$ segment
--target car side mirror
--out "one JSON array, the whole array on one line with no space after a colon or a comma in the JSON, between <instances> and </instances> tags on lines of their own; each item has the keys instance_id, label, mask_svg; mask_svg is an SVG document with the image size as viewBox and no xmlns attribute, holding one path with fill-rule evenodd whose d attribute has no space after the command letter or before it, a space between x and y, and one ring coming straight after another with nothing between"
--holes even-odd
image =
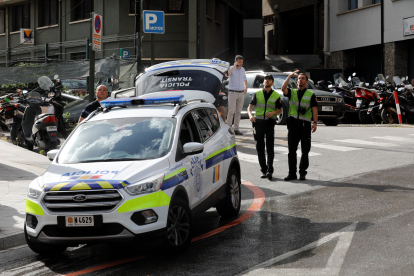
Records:
<instances>
[{"instance_id":1,"label":"car side mirror","mask_svg":"<svg viewBox=\"0 0 414 276\"><path fill-rule=\"evenodd\" d=\"M190 142L183 145L183 151L185 155L190 155L202 153L204 149L204 145L200 143L194 142Z\"/></svg>"},{"instance_id":2,"label":"car side mirror","mask_svg":"<svg viewBox=\"0 0 414 276\"><path fill-rule=\"evenodd\" d=\"M47 152L47 156L50 161L53 161L57 154L59 150L54 149L56 150L51 150Z\"/></svg>"}]
</instances>

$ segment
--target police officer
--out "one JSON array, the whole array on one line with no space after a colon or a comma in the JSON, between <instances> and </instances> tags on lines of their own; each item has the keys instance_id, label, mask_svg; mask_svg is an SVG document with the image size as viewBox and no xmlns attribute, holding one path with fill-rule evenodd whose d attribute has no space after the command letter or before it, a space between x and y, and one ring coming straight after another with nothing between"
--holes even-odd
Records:
<instances>
[{"instance_id":1,"label":"police officer","mask_svg":"<svg viewBox=\"0 0 414 276\"><path fill-rule=\"evenodd\" d=\"M248 109L249 118L253 125L255 132L256 148L262 173L261 178L267 178L271 181L274 170L273 166L274 154L274 128L276 121L277 115L282 112L282 106L279 93L272 89L274 79L272 75L269 74L265 76L263 89L256 92L250 102ZM265 146L266 145L268 159L266 165ZM252 108L255 107L255 118L252 114ZM264 140L266 135L266 144Z\"/></svg>"},{"instance_id":2,"label":"police officer","mask_svg":"<svg viewBox=\"0 0 414 276\"><path fill-rule=\"evenodd\" d=\"M96 93L96 100L88 104L82 112L80 117L78 123L81 123L84 119L88 117L90 113L91 113L100 107L101 107L100 102L108 97L108 91L106 86L104 85L99 85L96 90L95 95Z\"/></svg>"},{"instance_id":3,"label":"police officer","mask_svg":"<svg viewBox=\"0 0 414 276\"><path fill-rule=\"evenodd\" d=\"M311 147L311 132L314 133L317 128L318 113L316 97L314 93L307 89L308 78L305 74L301 73L298 76L299 70L297 70L287 77L282 87L283 94L289 98L288 127L288 147L289 151L288 155L289 169L289 175L283 180L288 181L297 179L296 171L297 169L297 155L296 153L299 142L301 142L302 155L299 167L300 180L306 180L306 176L309 165L309 159L308 155ZM291 77L295 76L298 75L297 86L298 84L298 89L291 89L287 88ZM311 122L313 117L313 125Z\"/></svg>"}]
</instances>

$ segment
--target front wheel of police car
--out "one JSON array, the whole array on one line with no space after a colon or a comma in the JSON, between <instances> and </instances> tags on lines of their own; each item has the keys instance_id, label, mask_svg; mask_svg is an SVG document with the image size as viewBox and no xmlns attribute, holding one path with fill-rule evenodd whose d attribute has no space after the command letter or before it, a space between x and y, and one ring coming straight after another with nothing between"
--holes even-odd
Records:
<instances>
[{"instance_id":1,"label":"front wheel of police car","mask_svg":"<svg viewBox=\"0 0 414 276\"><path fill-rule=\"evenodd\" d=\"M185 201L180 198L176 198L171 202L168 214L167 225L167 229L164 244L165 249L169 253L178 253L184 251L189 245L191 241L193 229L193 222L190 209L188 205Z\"/></svg>"},{"instance_id":2,"label":"front wheel of police car","mask_svg":"<svg viewBox=\"0 0 414 276\"><path fill-rule=\"evenodd\" d=\"M240 210L241 192L239 172L233 167L229 172L226 184L226 197L215 207L219 215L225 217L230 217L237 216Z\"/></svg>"}]
</instances>

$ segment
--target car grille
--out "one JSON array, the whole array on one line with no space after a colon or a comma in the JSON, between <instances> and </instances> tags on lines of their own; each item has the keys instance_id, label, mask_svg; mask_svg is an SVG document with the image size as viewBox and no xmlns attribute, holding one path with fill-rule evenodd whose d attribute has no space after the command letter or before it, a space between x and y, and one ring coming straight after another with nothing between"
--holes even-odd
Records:
<instances>
[{"instance_id":1,"label":"car grille","mask_svg":"<svg viewBox=\"0 0 414 276\"><path fill-rule=\"evenodd\" d=\"M55 225L47 225L43 227L43 231L47 236L52 237L83 237L104 236L117 235L121 233L125 228L121 224L115 223L108 223L98 227L59 227Z\"/></svg>"},{"instance_id":2,"label":"car grille","mask_svg":"<svg viewBox=\"0 0 414 276\"><path fill-rule=\"evenodd\" d=\"M92 191L83 190L79 191L53 191L47 192L43 199L43 205L51 212L56 213L77 212L75 213L89 212L109 212L116 208L120 204L123 199L122 195L116 190L104 190ZM84 201L74 201L75 197Z\"/></svg>"},{"instance_id":3,"label":"car grille","mask_svg":"<svg viewBox=\"0 0 414 276\"><path fill-rule=\"evenodd\" d=\"M336 97L324 96L326 97L317 96L319 97L316 97L318 102L335 102L337 101Z\"/></svg>"}]
</instances>

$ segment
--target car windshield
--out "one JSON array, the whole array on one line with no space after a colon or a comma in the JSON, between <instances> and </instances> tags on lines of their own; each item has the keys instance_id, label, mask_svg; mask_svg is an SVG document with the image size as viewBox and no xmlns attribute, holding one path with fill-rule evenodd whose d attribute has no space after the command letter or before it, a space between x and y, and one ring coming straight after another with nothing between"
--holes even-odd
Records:
<instances>
[{"instance_id":1,"label":"car windshield","mask_svg":"<svg viewBox=\"0 0 414 276\"><path fill-rule=\"evenodd\" d=\"M139 78L137 87L139 95L162 91L181 90L197 90L209 92L214 95L219 93L221 81L218 77L208 72L200 70L181 70L175 69L168 71L155 74L145 78Z\"/></svg>"},{"instance_id":2,"label":"car windshield","mask_svg":"<svg viewBox=\"0 0 414 276\"><path fill-rule=\"evenodd\" d=\"M69 89L85 89L86 87L86 80L70 79L65 79L67 80L62 80L60 81L62 85Z\"/></svg>"},{"instance_id":3,"label":"car windshield","mask_svg":"<svg viewBox=\"0 0 414 276\"><path fill-rule=\"evenodd\" d=\"M137 160L143 160L159 158L165 155L169 152L172 143L176 120L172 118L123 118L121 119L114 119L88 122L79 126L65 145L61 151L58 158L58 162L62 164L96 162L118 161Z\"/></svg>"}]
</instances>

